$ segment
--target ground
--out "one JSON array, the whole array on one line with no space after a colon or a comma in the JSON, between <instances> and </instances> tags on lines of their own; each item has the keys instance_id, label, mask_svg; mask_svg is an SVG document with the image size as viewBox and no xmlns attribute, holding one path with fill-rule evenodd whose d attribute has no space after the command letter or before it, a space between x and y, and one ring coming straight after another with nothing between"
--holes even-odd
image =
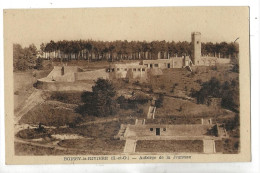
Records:
<instances>
[{"instance_id":1,"label":"ground","mask_svg":"<svg viewBox=\"0 0 260 173\"><path fill-rule=\"evenodd\" d=\"M55 155L84 153L89 154L101 154L122 153L125 142L113 138L118 132L120 128L120 124L134 124L135 119L145 119L150 103L139 104L133 109L120 108L114 116L108 117L95 117L91 115L83 115L77 112L77 107L83 104L81 97L82 92L68 91L70 92L50 92L44 93L49 96L44 98L44 102L40 103L23 115L19 121L20 124L26 124L26 126L20 125L16 135L15 150L16 154L21 155ZM164 69L164 75L155 76L145 83L131 82L123 80L115 80L113 83L118 93L126 93L130 94L139 92L148 95L152 98L157 98L159 93L164 93L164 98L162 107L156 109L155 120L146 120L146 124L201 124L201 118L212 118L214 123L232 122L237 113L221 108L217 109L201 104L197 104L195 99L190 97L190 93L191 89L199 90L202 82L208 81L211 77L215 77L222 82L224 81L238 78L238 73L231 72L229 66L217 66L197 69L191 72L186 69ZM14 84L15 110L19 109L30 95L36 90L33 86L37 79L47 76L52 68L45 68L42 70L34 70L23 72L14 72ZM136 152L202 152L202 141L137 141ZM230 129L228 132L231 137L220 141L216 141L216 148L217 152L230 153L239 153L239 128ZM101 62L73 61L67 65L77 65L88 70L109 67L109 62ZM53 62L53 66L59 62ZM42 124L41 128L38 124Z\"/></svg>"}]
</instances>

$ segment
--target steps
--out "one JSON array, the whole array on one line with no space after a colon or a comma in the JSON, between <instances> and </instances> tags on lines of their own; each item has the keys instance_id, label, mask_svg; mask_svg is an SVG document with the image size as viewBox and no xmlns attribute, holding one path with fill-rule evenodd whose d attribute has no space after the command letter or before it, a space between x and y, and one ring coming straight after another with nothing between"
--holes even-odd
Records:
<instances>
[{"instance_id":1,"label":"steps","mask_svg":"<svg viewBox=\"0 0 260 173\"><path fill-rule=\"evenodd\" d=\"M203 140L203 152L206 154L212 154L216 153L215 146L215 141L213 140Z\"/></svg>"},{"instance_id":2,"label":"steps","mask_svg":"<svg viewBox=\"0 0 260 173\"><path fill-rule=\"evenodd\" d=\"M145 125L145 119L141 120L136 119L135 124L136 125Z\"/></svg>"},{"instance_id":3,"label":"steps","mask_svg":"<svg viewBox=\"0 0 260 173\"><path fill-rule=\"evenodd\" d=\"M124 134L126 130L127 126L128 125L122 124L120 125L120 129L117 135L114 136L114 139L120 139L124 137Z\"/></svg>"},{"instance_id":4,"label":"steps","mask_svg":"<svg viewBox=\"0 0 260 173\"><path fill-rule=\"evenodd\" d=\"M154 119L155 118L155 114L156 108L155 106L150 106L148 110L147 117L147 119Z\"/></svg>"},{"instance_id":5,"label":"steps","mask_svg":"<svg viewBox=\"0 0 260 173\"><path fill-rule=\"evenodd\" d=\"M124 153L135 153L136 146L136 142L138 141L135 140L130 139L126 140L126 141L124 149Z\"/></svg>"}]
</instances>

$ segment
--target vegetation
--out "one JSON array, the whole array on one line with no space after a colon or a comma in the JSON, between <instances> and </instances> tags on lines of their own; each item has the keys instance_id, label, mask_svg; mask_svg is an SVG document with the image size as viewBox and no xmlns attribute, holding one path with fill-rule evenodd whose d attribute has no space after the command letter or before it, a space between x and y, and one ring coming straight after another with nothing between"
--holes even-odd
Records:
<instances>
[{"instance_id":1,"label":"vegetation","mask_svg":"<svg viewBox=\"0 0 260 173\"><path fill-rule=\"evenodd\" d=\"M76 60L85 59L89 61L96 60L106 60L110 61L127 59L125 60L134 59L157 59L159 51L161 53L160 58L165 58L169 56L163 52L168 52L170 56L176 56L191 55L191 43L186 41L181 42L177 42L155 41L150 42L142 41L132 41L128 42L127 40L121 41L119 40L110 42L106 41L83 40L71 41L64 40L55 42L51 40L50 42L45 44L43 42L41 46L41 51L45 53L45 58L51 58L60 59L61 61L65 60L78 59ZM202 54L212 56L220 56L221 58L236 57L239 51L238 49L238 45L234 43L228 43L224 42L218 43L213 43L209 42L207 43L202 43Z\"/></svg>"},{"instance_id":2,"label":"vegetation","mask_svg":"<svg viewBox=\"0 0 260 173\"><path fill-rule=\"evenodd\" d=\"M222 85L221 83L217 78L213 77L211 80L202 84L202 88L198 91L192 91L191 95L197 98L197 102L201 104L204 104L209 97L222 98L222 106L231 110L237 111L238 113L239 109L239 86L238 79L234 79L230 81L225 81Z\"/></svg>"},{"instance_id":3,"label":"vegetation","mask_svg":"<svg viewBox=\"0 0 260 173\"><path fill-rule=\"evenodd\" d=\"M13 66L15 71L24 71L26 70L35 68L36 64L37 54L37 49L35 45L33 44L29 45L29 47L21 48L23 47L19 44L14 44L13 47ZM38 65L39 67L39 63L38 61Z\"/></svg>"},{"instance_id":4,"label":"vegetation","mask_svg":"<svg viewBox=\"0 0 260 173\"><path fill-rule=\"evenodd\" d=\"M91 115L99 117L105 117L116 114L117 107L115 98L116 92L112 84L109 80L102 79L98 79L95 84L92 88L93 92L84 92L82 95L82 100L84 103L84 105L78 107L77 111L84 114L85 112L89 115Z\"/></svg>"},{"instance_id":5,"label":"vegetation","mask_svg":"<svg viewBox=\"0 0 260 173\"><path fill-rule=\"evenodd\" d=\"M57 127L66 125L75 124L79 123L81 120L81 115L73 112L73 107L68 106L65 104L51 104L47 102L47 104L45 101L45 103L37 105L27 113L20 119L20 123L31 124L36 124L38 125L40 123L47 126L55 126Z\"/></svg>"},{"instance_id":6,"label":"vegetation","mask_svg":"<svg viewBox=\"0 0 260 173\"><path fill-rule=\"evenodd\" d=\"M162 107L163 105L164 99L164 95L162 94L160 94L159 97L155 102L155 106L158 108Z\"/></svg>"},{"instance_id":7,"label":"vegetation","mask_svg":"<svg viewBox=\"0 0 260 173\"><path fill-rule=\"evenodd\" d=\"M203 152L203 142L200 140L158 140L140 140L142 141L137 141L136 152L159 152L157 151L164 152L171 152L169 153L176 152Z\"/></svg>"},{"instance_id":8,"label":"vegetation","mask_svg":"<svg viewBox=\"0 0 260 173\"><path fill-rule=\"evenodd\" d=\"M51 94L50 99L53 100L59 101L64 103L75 104L81 104L82 102L81 98L82 92L80 91L53 91Z\"/></svg>"},{"instance_id":9,"label":"vegetation","mask_svg":"<svg viewBox=\"0 0 260 173\"><path fill-rule=\"evenodd\" d=\"M126 142L122 140L118 140L102 139L98 138L93 140L85 139L78 139L64 140L58 143L59 146L67 148L71 148L83 150L87 150L107 152L117 152L122 153L124 148L125 143Z\"/></svg>"}]
</instances>

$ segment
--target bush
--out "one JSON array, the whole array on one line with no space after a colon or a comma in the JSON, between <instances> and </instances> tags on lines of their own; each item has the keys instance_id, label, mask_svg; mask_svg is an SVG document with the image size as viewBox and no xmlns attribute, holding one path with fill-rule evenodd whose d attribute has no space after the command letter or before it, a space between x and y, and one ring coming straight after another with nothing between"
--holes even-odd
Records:
<instances>
[{"instance_id":1,"label":"bush","mask_svg":"<svg viewBox=\"0 0 260 173\"><path fill-rule=\"evenodd\" d=\"M191 91L191 96L197 98L197 102L200 104L205 104L207 99L207 98L212 97L218 98L222 98L222 104L221 102L222 107L238 112L239 110L239 86L238 79L235 79L230 82L231 81L225 81L222 85L219 80L213 77L211 80L202 84L202 88L198 91L195 91L193 88Z\"/></svg>"},{"instance_id":2,"label":"bush","mask_svg":"<svg viewBox=\"0 0 260 173\"><path fill-rule=\"evenodd\" d=\"M161 108L163 105L164 99L164 95L160 94L158 99L155 101L155 105L157 108Z\"/></svg>"},{"instance_id":3,"label":"bush","mask_svg":"<svg viewBox=\"0 0 260 173\"><path fill-rule=\"evenodd\" d=\"M41 58L37 58L36 62L35 69L39 70L43 69L43 59Z\"/></svg>"}]
</instances>

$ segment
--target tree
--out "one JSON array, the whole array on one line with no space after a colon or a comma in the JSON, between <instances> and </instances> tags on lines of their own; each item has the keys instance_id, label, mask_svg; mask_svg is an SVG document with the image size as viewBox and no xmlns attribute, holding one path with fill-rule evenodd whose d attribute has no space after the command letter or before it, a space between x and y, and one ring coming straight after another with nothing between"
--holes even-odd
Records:
<instances>
[{"instance_id":1,"label":"tree","mask_svg":"<svg viewBox=\"0 0 260 173\"><path fill-rule=\"evenodd\" d=\"M82 94L82 100L85 104L77 110L81 113L85 113L83 112L99 117L104 117L108 116L113 115L115 114L117 109L116 102L115 98L116 92L112 84L109 80L99 78L96 82L95 86L92 87L93 92L86 92Z\"/></svg>"},{"instance_id":2,"label":"tree","mask_svg":"<svg viewBox=\"0 0 260 173\"><path fill-rule=\"evenodd\" d=\"M211 80L202 84L202 88L198 91L197 92L193 90L191 93L193 97L196 97L198 103L203 104L205 103L207 98L212 97L218 98L222 98L222 102L221 103L222 107L232 110L236 112L239 112L239 85L238 78L230 81L225 81L222 85L219 80L213 77Z\"/></svg>"},{"instance_id":3,"label":"tree","mask_svg":"<svg viewBox=\"0 0 260 173\"><path fill-rule=\"evenodd\" d=\"M210 97L215 97L219 98L220 97L221 85L220 81L214 77L213 77L209 80L211 81L205 82L202 84L202 88L197 92L195 92L193 96L197 98L197 102L201 104L204 104L207 98Z\"/></svg>"},{"instance_id":4,"label":"tree","mask_svg":"<svg viewBox=\"0 0 260 173\"><path fill-rule=\"evenodd\" d=\"M14 70L24 71L30 69L34 68L36 64L37 49L35 45L32 44L28 47L22 48L23 47L19 44L14 44L13 47L13 64Z\"/></svg>"}]
</instances>

